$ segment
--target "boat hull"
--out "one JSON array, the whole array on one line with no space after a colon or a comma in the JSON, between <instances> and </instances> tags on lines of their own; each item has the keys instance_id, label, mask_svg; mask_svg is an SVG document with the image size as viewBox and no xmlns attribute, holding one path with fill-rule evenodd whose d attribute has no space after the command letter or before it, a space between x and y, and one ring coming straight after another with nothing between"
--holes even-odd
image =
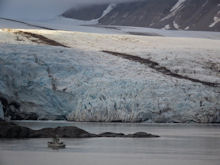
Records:
<instances>
[{"instance_id":1,"label":"boat hull","mask_svg":"<svg viewBox=\"0 0 220 165\"><path fill-rule=\"evenodd\" d=\"M48 147L51 148L59 148L57 149L61 148L65 148L67 146L65 144L61 143L56 143L48 142Z\"/></svg>"}]
</instances>

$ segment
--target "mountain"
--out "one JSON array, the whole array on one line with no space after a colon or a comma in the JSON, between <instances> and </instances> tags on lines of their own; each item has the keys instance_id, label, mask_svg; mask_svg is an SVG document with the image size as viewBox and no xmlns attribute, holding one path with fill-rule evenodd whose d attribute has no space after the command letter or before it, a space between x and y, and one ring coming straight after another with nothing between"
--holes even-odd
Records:
<instances>
[{"instance_id":1,"label":"mountain","mask_svg":"<svg viewBox=\"0 0 220 165\"><path fill-rule=\"evenodd\" d=\"M142 0L144 1L127 2L123 3L119 3L115 5L113 9L103 17L99 18L99 23L105 25L111 25L134 26L142 27L159 28L177 30L184 30L220 31L220 4L219 0ZM105 10L106 5L95 5L77 9L69 10L66 14L65 12L63 16L76 19L81 19L85 20L84 15L88 15L87 16L86 20L98 12L99 13L95 18L101 15L100 12Z\"/></svg>"}]
</instances>

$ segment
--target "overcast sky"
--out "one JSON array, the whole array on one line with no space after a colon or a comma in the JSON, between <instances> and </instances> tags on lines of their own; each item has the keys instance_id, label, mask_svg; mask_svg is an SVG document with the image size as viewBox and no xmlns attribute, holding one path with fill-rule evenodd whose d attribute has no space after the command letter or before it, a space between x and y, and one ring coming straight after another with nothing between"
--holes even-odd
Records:
<instances>
[{"instance_id":1,"label":"overcast sky","mask_svg":"<svg viewBox=\"0 0 220 165\"><path fill-rule=\"evenodd\" d=\"M125 2L130 1L136 1L134 0L0 0L1 1L3 2L1 6L0 15L5 17L12 18L34 19L51 18L60 14L66 10L73 7L81 6L87 4L93 4L108 3L112 2L113 3Z\"/></svg>"}]
</instances>

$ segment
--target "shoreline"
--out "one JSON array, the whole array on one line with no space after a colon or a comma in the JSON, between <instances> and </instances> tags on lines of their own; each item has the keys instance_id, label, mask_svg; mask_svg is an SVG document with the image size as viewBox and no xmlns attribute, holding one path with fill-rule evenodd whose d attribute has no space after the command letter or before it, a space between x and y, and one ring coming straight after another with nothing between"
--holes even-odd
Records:
<instances>
[{"instance_id":1,"label":"shoreline","mask_svg":"<svg viewBox=\"0 0 220 165\"><path fill-rule=\"evenodd\" d=\"M113 124L111 125L118 124L124 124L131 125L129 124L146 125L165 125L170 126L174 125L185 126L210 126L220 126L220 123L194 123L196 122L188 123L161 123L151 122L153 123L147 122L98 122L90 121L92 122L82 121L77 121L61 120L11 120L11 122L16 123L68 123L72 124L77 123L83 123L88 124L86 123L99 124Z\"/></svg>"}]
</instances>

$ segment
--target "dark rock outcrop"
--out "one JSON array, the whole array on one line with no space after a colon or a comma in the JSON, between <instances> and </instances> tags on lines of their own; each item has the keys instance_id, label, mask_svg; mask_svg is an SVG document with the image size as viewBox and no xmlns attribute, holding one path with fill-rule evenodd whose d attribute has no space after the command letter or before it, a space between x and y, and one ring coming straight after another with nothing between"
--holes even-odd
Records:
<instances>
[{"instance_id":1,"label":"dark rock outcrop","mask_svg":"<svg viewBox=\"0 0 220 165\"><path fill-rule=\"evenodd\" d=\"M27 138L34 132L31 129L24 127L19 126L13 123L2 121L0 121L0 138Z\"/></svg>"},{"instance_id":2,"label":"dark rock outcrop","mask_svg":"<svg viewBox=\"0 0 220 165\"><path fill-rule=\"evenodd\" d=\"M130 138L148 138L159 137L158 135L154 135L144 132L139 132L132 134L126 134L128 135L121 133L116 133L108 132L104 132L106 133L102 133L97 136L100 137L118 137L127 138L125 137Z\"/></svg>"},{"instance_id":3,"label":"dark rock outcrop","mask_svg":"<svg viewBox=\"0 0 220 165\"><path fill-rule=\"evenodd\" d=\"M0 121L0 138L51 138L56 136L57 134L59 137L66 138L83 138L102 137L113 137L132 138L148 138L159 137L159 136L146 133L142 132L131 134L126 135L122 133L114 133L108 132L100 134L99 135L93 134L79 128L72 126L63 127L51 128L46 128L38 130L33 130L29 128L23 127L10 122Z\"/></svg>"},{"instance_id":4,"label":"dark rock outcrop","mask_svg":"<svg viewBox=\"0 0 220 165\"><path fill-rule=\"evenodd\" d=\"M102 133L97 136L102 137L123 137L126 135L122 133L116 133L108 132L104 132L106 133Z\"/></svg>"},{"instance_id":5,"label":"dark rock outcrop","mask_svg":"<svg viewBox=\"0 0 220 165\"><path fill-rule=\"evenodd\" d=\"M144 132L139 132L132 134L128 134L127 137L134 138L142 138L155 137L160 137L158 135L154 135Z\"/></svg>"},{"instance_id":6,"label":"dark rock outcrop","mask_svg":"<svg viewBox=\"0 0 220 165\"><path fill-rule=\"evenodd\" d=\"M83 138L96 137L96 135L94 134L92 134L79 128L72 126L69 126L65 127L50 128L46 128L34 131L30 134L29 138L46 138L55 137L57 134L59 137L66 138Z\"/></svg>"},{"instance_id":7,"label":"dark rock outcrop","mask_svg":"<svg viewBox=\"0 0 220 165\"><path fill-rule=\"evenodd\" d=\"M159 22L160 19L164 17L168 14L170 9L174 6L177 1L178 0L150 0L146 1L147 0L144 1L130 2L118 4L112 11L99 21L102 24L113 25L117 25L136 26L147 27L153 23L155 22Z\"/></svg>"},{"instance_id":8,"label":"dark rock outcrop","mask_svg":"<svg viewBox=\"0 0 220 165\"><path fill-rule=\"evenodd\" d=\"M0 119L4 120L4 114L3 107L0 101Z\"/></svg>"},{"instance_id":9,"label":"dark rock outcrop","mask_svg":"<svg viewBox=\"0 0 220 165\"><path fill-rule=\"evenodd\" d=\"M22 112L20 109L20 103L17 102L13 100L8 99L2 96L0 96L0 104L2 105L3 113L4 111L4 116L10 118L12 120L36 120L38 119L38 115L36 113L30 112Z\"/></svg>"}]
</instances>

